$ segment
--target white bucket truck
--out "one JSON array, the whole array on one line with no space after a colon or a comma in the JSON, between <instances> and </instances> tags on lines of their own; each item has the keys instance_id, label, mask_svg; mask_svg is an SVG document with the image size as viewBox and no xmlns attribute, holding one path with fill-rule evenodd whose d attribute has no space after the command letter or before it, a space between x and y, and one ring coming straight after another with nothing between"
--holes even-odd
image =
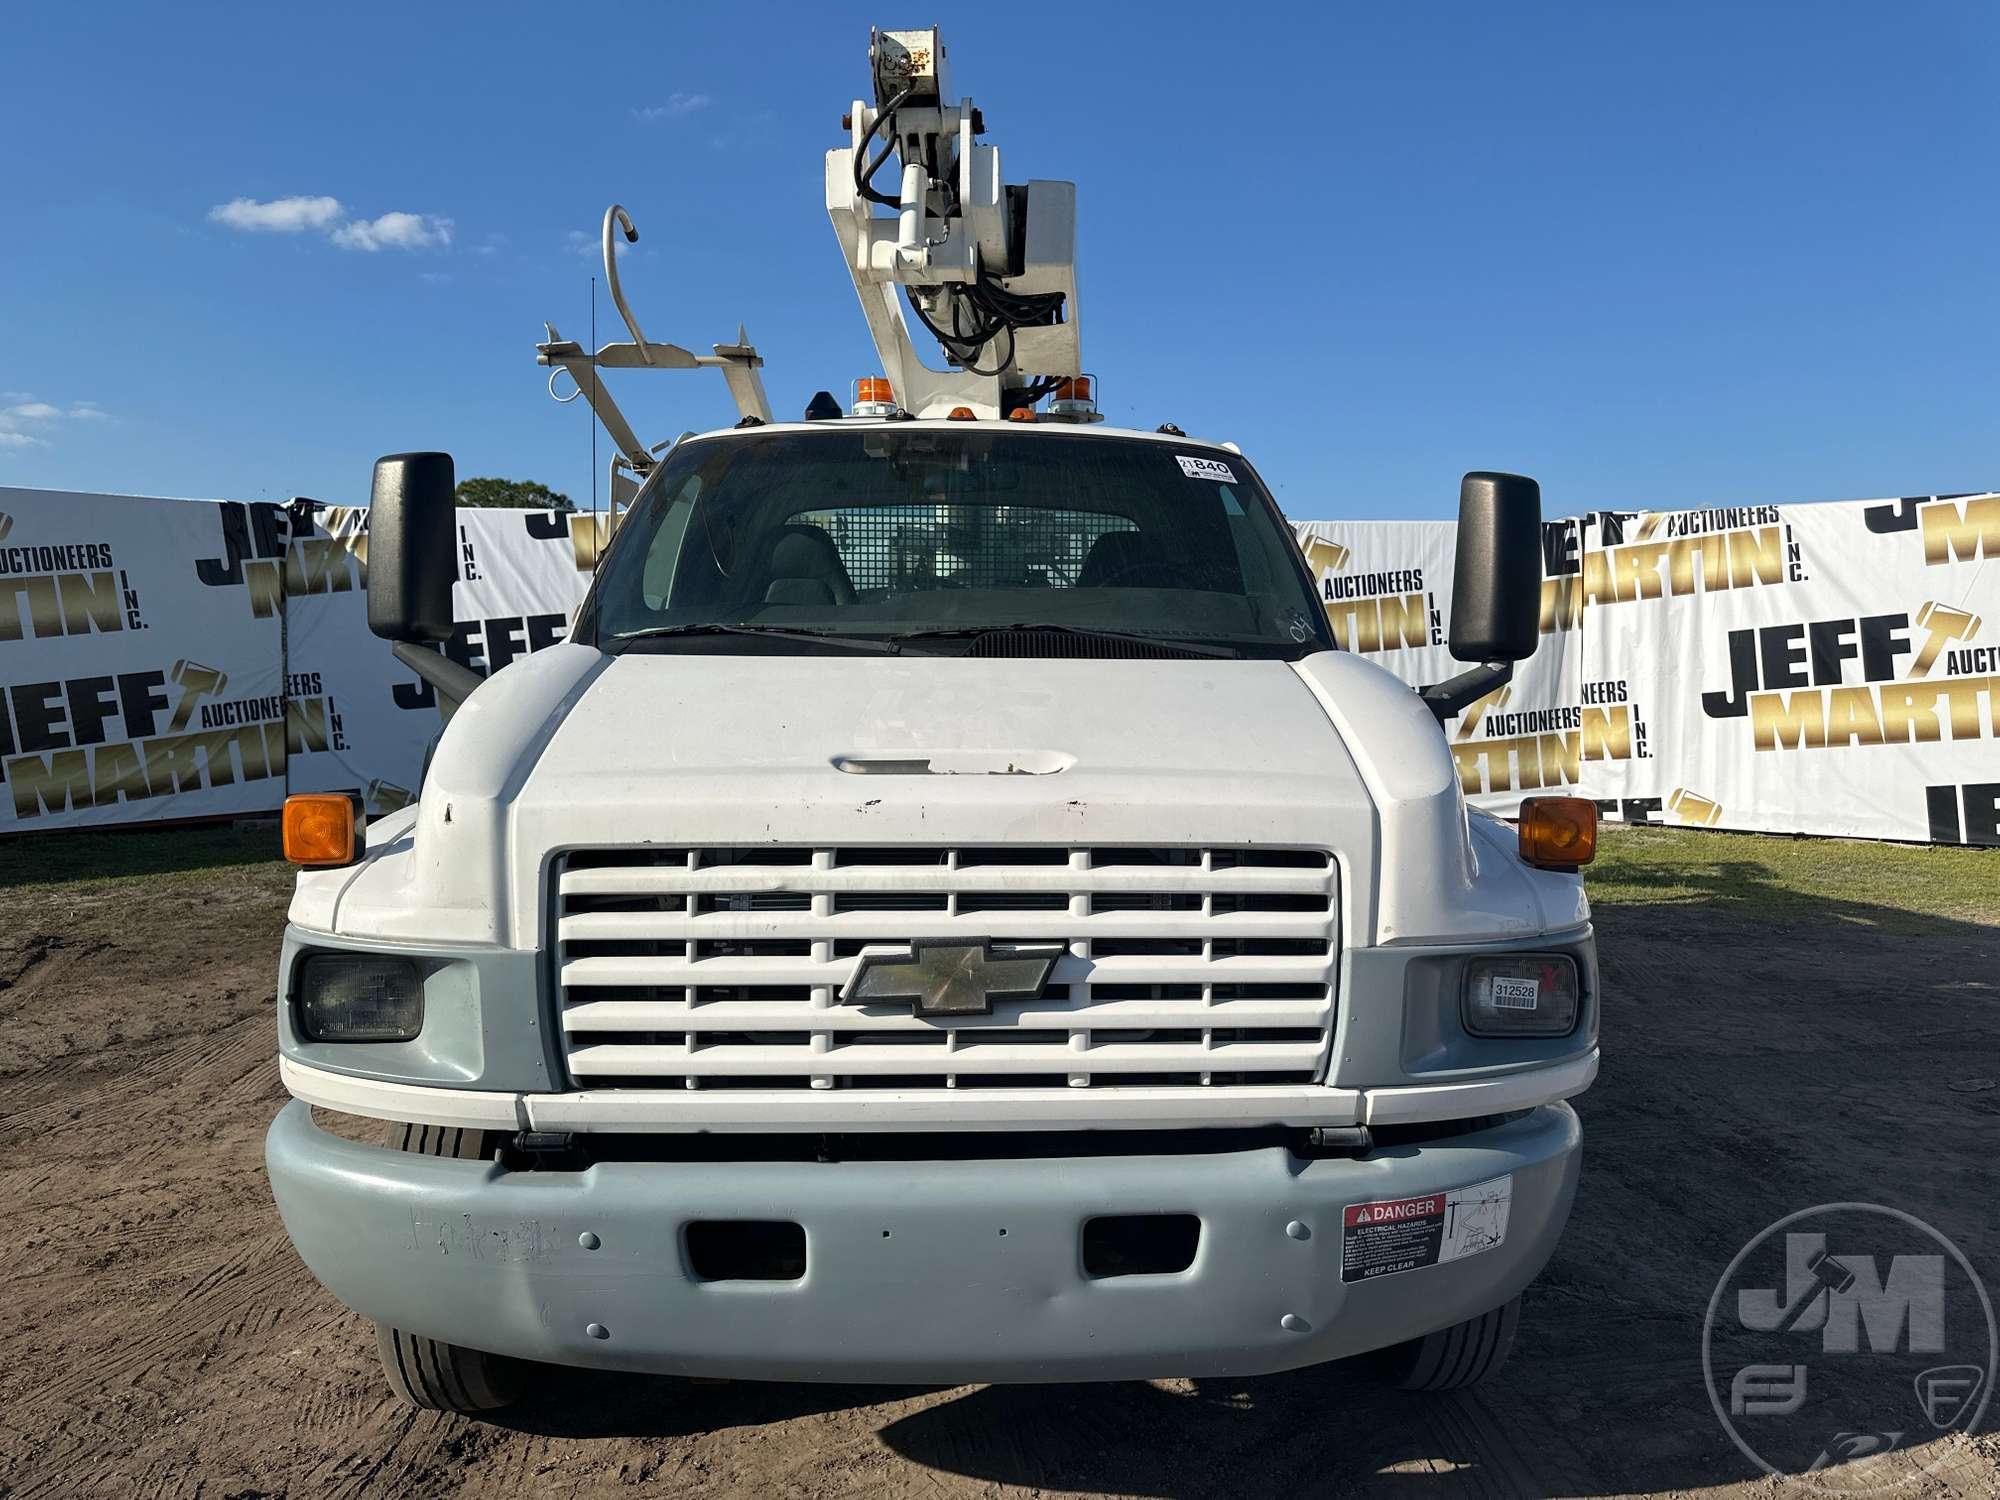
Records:
<instances>
[{"instance_id":1,"label":"white bucket truck","mask_svg":"<svg viewBox=\"0 0 2000 1500\"><path fill-rule=\"evenodd\" d=\"M289 1234L315 1276L376 1326L389 1379L416 1404L472 1412L510 1399L535 1361L697 1375L828 1381L1014 1381L1256 1374L1376 1351L1395 1380L1432 1390L1476 1380L1507 1354L1524 1289L1553 1253L1578 1180L1579 1124L1567 1102L1597 1070L1598 974L1579 866L1595 841L1595 808L1569 798L1531 801L1516 830L1466 807L1439 722L1498 684L1537 644L1540 496L1528 479L1465 476L1450 646L1472 669L1420 694L1336 645L1290 531L1252 465L1234 446L1101 425L1078 356L1071 184L1006 185L971 102L950 103L935 32L876 34L873 89L827 162L827 203L886 372L858 383L848 412L822 393L801 423L774 422L745 338L705 356L644 339L618 285L613 233L637 236L622 208L607 214L605 274L633 337L590 353L550 332L541 360L574 376L614 439L622 519L568 640L481 681L443 657L455 572L450 458L410 453L377 464L370 544L369 619L450 710L416 804L362 827L348 798L293 798L287 852L302 864L282 957L277 1017L288 1104L269 1131L268 1169ZM719 367L744 420L656 453L631 433L603 370ZM942 369L918 359L905 309L942 345Z\"/></svg>"}]
</instances>

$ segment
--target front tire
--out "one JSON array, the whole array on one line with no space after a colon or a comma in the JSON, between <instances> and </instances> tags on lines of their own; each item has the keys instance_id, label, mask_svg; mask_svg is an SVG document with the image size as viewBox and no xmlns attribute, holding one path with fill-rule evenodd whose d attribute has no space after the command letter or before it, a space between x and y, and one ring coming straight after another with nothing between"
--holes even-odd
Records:
<instances>
[{"instance_id":1,"label":"front tire","mask_svg":"<svg viewBox=\"0 0 2000 1500\"><path fill-rule=\"evenodd\" d=\"M1501 1307L1379 1352L1373 1357L1378 1375L1396 1387L1412 1392L1441 1392L1468 1386L1485 1378L1503 1363L1514 1345L1522 1301L1519 1294Z\"/></svg>"},{"instance_id":2,"label":"front tire","mask_svg":"<svg viewBox=\"0 0 2000 1500\"><path fill-rule=\"evenodd\" d=\"M409 1333L378 1323L376 1329L378 1353L392 1390L405 1402L420 1409L445 1411L470 1416L511 1405L518 1394L510 1362L501 1357Z\"/></svg>"},{"instance_id":3,"label":"front tire","mask_svg":"<svg viewBox=\"0 0 2000 1500\"><path fill-rule=\"evenodd\" d=\"M404 1402L421 1409L445 1411L470 1416L509 1405L518 1395L517 1365L504 1357L425 1337L379 1323L375 1325L378 1355L391 1388ZM387 1143L391 1148L409 1153L468 1160L490 1160L500 1144L499 1133L423 1125L391 1123Z\"/></svg>"}]
</instances>

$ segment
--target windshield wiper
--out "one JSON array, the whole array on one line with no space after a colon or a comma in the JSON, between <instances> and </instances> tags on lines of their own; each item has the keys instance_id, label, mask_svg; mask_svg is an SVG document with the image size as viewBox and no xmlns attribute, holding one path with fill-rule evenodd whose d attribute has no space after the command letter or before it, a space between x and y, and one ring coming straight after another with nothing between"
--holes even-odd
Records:
<instances>
[{"instance_id":1,"label":"windshield wiper","mask_svg":"<svg viewBox=\"0 0 2000 1500\"><path fill-rule=\"evenodd\" d=\"M620 642L667 638L723 635L757 637L834 645L855 650L898 655L900 648L891 640L851 635L829 630L797 629L768 625L708 623L690 623L680 625L653 627L615 635L613 639Z\"/></svg>"},{"instance_id":2,"label":"windshield wiper","mask_svg":"<svg viewBox=\"0 0 2000 1500\"><path fill-rule=\"evenodd\" d=\"M1242 653L1230 647L1194 643L1175 639L1055 623L1017 622L1003 625L931 629L906 634L896 638L903 641L916 641L949 638L974 638L990 635L1050 632L1072 637L1146 646L1213 658L1238 658Z\"/></svg>"}]
</instances>

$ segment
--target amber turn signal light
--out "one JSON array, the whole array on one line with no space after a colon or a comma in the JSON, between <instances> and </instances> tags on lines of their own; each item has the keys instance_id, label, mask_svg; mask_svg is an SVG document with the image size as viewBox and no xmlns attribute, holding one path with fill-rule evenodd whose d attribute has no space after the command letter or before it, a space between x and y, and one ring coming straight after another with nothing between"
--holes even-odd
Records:
<instances>
[{"instance_id":1,"label":"amber turn signal light","mask_svg":"<svg viewBox=\"0 0 2000 1500\"><path fill-rule=\"evenodd\" d=\"M1599 814L1594 801L1573 797L1536 797L1523 800L1519 812L1519 850L1522 860L1542 869L1575 870L1594 859Z\"/></svg>"},{"instance_id":2,"label":"amber turn signal light","mask_svg":"<svg viewBox=\"0 0 2000 1500\"><path fill-rule=\"evenodd\" d=\"M304 793L287 796L282 813L282 840L284 859L297 865L312 867L336 867L351 864L359 858L363 843L362 811L356 798L344 793Z\"/></svg>"}]
</instances>

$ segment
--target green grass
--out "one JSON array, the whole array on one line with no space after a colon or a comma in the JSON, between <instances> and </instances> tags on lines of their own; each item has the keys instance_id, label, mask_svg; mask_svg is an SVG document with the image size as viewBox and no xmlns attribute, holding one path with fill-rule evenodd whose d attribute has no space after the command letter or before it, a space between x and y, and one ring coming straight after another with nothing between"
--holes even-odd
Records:
<instances>
[{"instance_id":1,"label":"green grass","mask_svg":"<svg viewBox=\"0 0 2000 1500\"><path fill-rule=\"evenodd\" d=\"M1585 872L1592 903L1607 905L1706 904L1747 917L1837 914L1900 930L1936 918L2000 924L2000 851L1993 850L1608 825L1603 828L1597 859Z\"/></svg>"},{"instance_id":2,"label":"green grass","mask_svg":"<svg viewBox=\"0 0 2000 1500\"><path fill-rule=\"evenodd\" d=\"M61 832L15 836L0 841L0 890L33 886L90 885L124 882L149 884L165 880L191 880L221 868L273 865L280 863L279 829L275 820L181 828Z\"/></svg>"}]
</instances>

